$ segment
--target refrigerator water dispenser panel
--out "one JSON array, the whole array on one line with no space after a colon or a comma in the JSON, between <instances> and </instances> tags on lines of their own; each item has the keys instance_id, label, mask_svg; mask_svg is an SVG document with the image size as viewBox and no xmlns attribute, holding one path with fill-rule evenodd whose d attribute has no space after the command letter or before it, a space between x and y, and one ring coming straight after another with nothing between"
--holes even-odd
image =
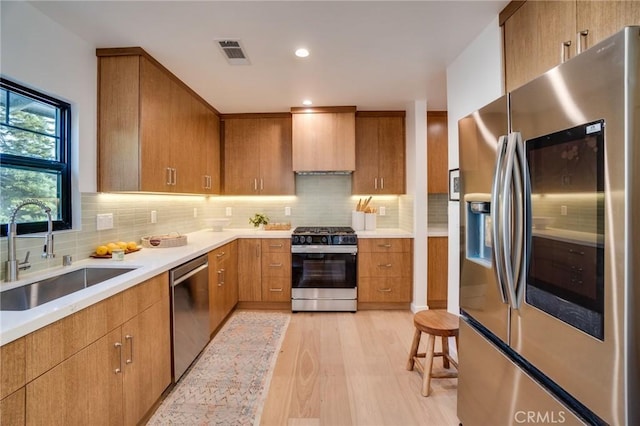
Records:
<instances>
[{"instance_id":1,"label":"refrigerator water dispenser panel","mask_svg":"<svg viewBox=\"0 0 640 426\"><path fill-rule=\"evenodd\" d=\"M467 230L466 237L466 259L490 269L492 265L492 228L490 194L467 194L464 198L466 206L466 226Z\"/></svg>"}]
</instances>

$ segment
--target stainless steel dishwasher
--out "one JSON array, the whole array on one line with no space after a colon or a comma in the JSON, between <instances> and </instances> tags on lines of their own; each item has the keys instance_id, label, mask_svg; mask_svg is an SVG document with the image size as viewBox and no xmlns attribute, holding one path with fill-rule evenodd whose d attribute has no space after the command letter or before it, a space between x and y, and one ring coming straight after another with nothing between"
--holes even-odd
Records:
<instances>
[{"instance_id":1,"label":"stainless steel dishwasher","mask_svg":"<svg viewBox=\"0 0 640 426\"><path fill-rule=\"evenodd\" d=\"M208 257L204 255L171 270L170 275L172 315L172 344L173 366L173 377L174 383L178 381L200 353L209 341L210 336L209 321Z\"/></svg>"}]
</instances>

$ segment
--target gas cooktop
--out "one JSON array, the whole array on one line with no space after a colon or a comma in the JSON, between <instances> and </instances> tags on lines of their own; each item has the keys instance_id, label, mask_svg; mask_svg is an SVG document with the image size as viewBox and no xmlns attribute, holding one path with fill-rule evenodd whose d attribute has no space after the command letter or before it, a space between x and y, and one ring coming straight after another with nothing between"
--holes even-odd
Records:
<instances>
[{"instance_id":1,"label":"gas cooktop","mask_svg":"<svg viewBox=\"0 0 640 426\"><path fill-rule=\"evenodd\" d=\"M293 246L308 245L357 245L357 237L354 230L350 227L298 227L294 229L291 241Z\"/></svg>"},{"instance_id":2,"label":"gas cooktop","mask_svg":"<svg viewBox=\"0 0 640 426\"><path fill-rule=\"evenodd\" d=\"M333 235L342 234L353 234L356 232L350 227L341 226L343 227L296 227L293 232L293 234L329 234Z\"/></svg>"}]
</instances>

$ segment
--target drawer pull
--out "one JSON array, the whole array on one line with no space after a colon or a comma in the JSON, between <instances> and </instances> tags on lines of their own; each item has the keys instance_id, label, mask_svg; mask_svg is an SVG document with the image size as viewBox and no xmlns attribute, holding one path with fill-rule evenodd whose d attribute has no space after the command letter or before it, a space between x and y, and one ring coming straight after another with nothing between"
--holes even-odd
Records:
<instances>
[{"instance_id":1,"label":"drawer pull","mask_svg":"<svg viewBox=\"0 0 640 426\"><path fill-rule=\"evenodd\" d=\"M268 266L275 268L279 268L283 266L283 264L281 263L272 263Z\"/></svg>"},{"instance_id":2,"label":"drawer pull","mask_svg":"<svg viewBox=\"0 0 640 426\"><path fill-rule=\"evenodd\" d=\"M579 256L584 256L584 251L576 251L578 250L569 249L569 253L572 254L581 255Z\"/></svg>"},{"instance_id":3,"label":"drawer pull","mask_svg":"<svg viewBox=\"0 0 640 426\"><path fill-rule=\"evenodd\" d=\"M129 364L133 362L133 336L129 335L125 335L125 340L129 340L130 342L130 354L129 359L128 359L124 362L127 364Z\"/></svg>"},{"instance_id":4,"label":"drawer pull","mask_svg":"<svg viewBox=\"0 0 640 426\"><path fill-rule=\"evenodd\" d=\"M388 243L386 244L378 244L378 247L387 248L391 248L392 246L392 244Z\"/></svg>"},{"instance_id":5,"label":"drawer pull","mask_svg":"<svg viewBox=\"0 0 640 426\"><path fill-rule=\"evenodd\" d=\"M390 288L379 288L377 289L379 292L383 292L387 293L392 291L392 289Z\"/></svg>"},{"instance_id":6,"label":"drawer pull","mask_svg":"<svg viewBox=\"0 0 640 426\"><path fill-rule=\"evenodd\" d=\"M118 367L114 369L114 373L117 374L121 373L122 365L122 343L118 342L116 342L115 344L114 342L114 347L118 349L119 353L119 365Z\"/></svg>"},{"instance_id":7,"label":"drawer pull","mask_svg":"<svg viewBox=\"0 0 640 426\"><path fill-rule=\"evenodd\" d=\"M272 292L282 292L283 290L283 288L270 288L269 291Z\"/></svg>"},{"instance_id":8,"label":"drawer pull","mask_svg":"<svg viewBox=\"0 0 640 426\"><path fill-rule=\"evenodd\" d=\"M224 252L220 252L222 253L216 255L217 258L221 258L221 257L225 256L226 252L222 251Z\"/></svg>"},{"instance_id":9,"label":"drawer pull","mask_svg":"<svg viewBox=\"0 0 640 426\"><path fill-rule=\"evenodd\" d=\"M269 247L272 248L282 248L283 246L283 244L281 243L277 244L270 244Z\"/></svg>"},{"instance_id":10,"label":"drawer pull","mask_svg":"<svg viewBox=\"0 0 640 426\"><path fill-rule=\"evenodd\" d=\"M390 263L386 264L378 264L378 267L383 268L391 268L392 266L392 264Z\"/></svg>"}]
</instances>

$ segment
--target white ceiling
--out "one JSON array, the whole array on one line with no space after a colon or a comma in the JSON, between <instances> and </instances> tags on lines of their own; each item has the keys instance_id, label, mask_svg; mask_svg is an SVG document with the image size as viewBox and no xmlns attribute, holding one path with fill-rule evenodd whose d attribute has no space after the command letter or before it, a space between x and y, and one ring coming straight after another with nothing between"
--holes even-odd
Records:
<instances>
[{"instance_id":1,"label":"white ceiling","mask_svg":"<svg viewBox=\"0 0 640 426\"><path fill-rule=\"evenodd\" d=\"M446 110L446 68L491 21L509 1L493 1L195 1L53 1L31 2L39 10L97 48L140 46L165 66L222 113L288 111L293 106L301 106L302 99L311 98L316 106L339 105L355 105L361 110L405 109L408 102L427 99L428 110ZM225 38L241 39L251 65L230 66L214 41ZM306 59L295 58L293 51L302 46L308 48L312 54Z\"/></svg>"}]
</instances>

